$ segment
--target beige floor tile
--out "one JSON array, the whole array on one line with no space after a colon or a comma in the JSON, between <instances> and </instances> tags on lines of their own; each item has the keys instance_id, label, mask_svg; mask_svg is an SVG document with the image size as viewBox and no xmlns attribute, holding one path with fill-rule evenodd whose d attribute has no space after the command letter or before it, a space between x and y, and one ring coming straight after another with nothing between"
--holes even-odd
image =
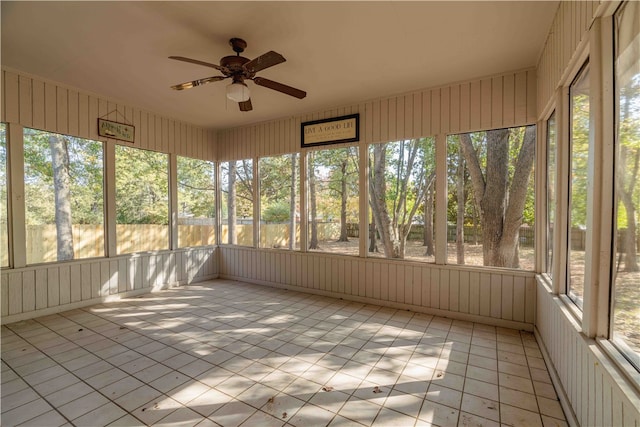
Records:
<instances>
[{"instance_id":1,"label":"beige floor tile","mask_svg":"<svg viewBox=\"0 0 640 427\"><path fill-rule=\"evenodd\" d=\"M542 426L542 422L540 414L501 403L500 405L501 423L505 425L517 427L524 426L529 426L533 427Z\"/></svg>"},{"instance_id":2,"label":"beige floor tile","mask_svg":"<svg viewBox=\"0 0 640 427\"><path fill-rule=\"evenodd\" d=\"M26 388L14 393L5 395L4 384L2 387L2 394L1 405L2 413L6 412L19 407L23 405L27 404L40 398L38 394L34 390L30 388Z\"/></svg>"},{"instance_id":3,"label":"beige floor tile","mask_svg":"<svg viewBox=\"0 0 640 427\"><path fill-rule=\"evenodd\" d=\"M57 427L67 425L69 425L67 420L63 417L56 411L52 410L41 415L31 419L19 425L21 427Z\"/></svg>"},{"instance_id":4,"label":"beige floor tile","mask_svg":"<svg viewBox=\"0 0 640 427\"><path fill-rule=\"evenodd\" d=\"M459 427L500 427L499 422L480 417L476 415L464 412L461 412L458 424Z\"/></svg>"},{"instance_id":5,"label":"beige floor tile","mask_svg":"<svg viewBox=\"0 0 640 427\"><path fill-rule=\"evenodd\" d=\"M162 427L189 427L194 426L204 420L204 417L196 412L186 407L182 407L173 412L160 420L153 426Z\"/></svg>"},{"instance_id":6,"label":"beige floor tile","mask_svg":"<svg viewBox=\"0 0 640 427\"><path fill-rule=\"evenodd\" d=\"M162 395L157 398L150 401L130 413L146 425L152 425L176 410L182 407L180 403L172 399L165 395Z\"/></svg>"},{"instance_id":7,"label":"beige floor tile","mask_svg":"<svg viewBox=\"0 0 640 427\"><path fill-rule=\"evenodd\" d=\"M434 425L495 426L499 420L505 425L567 425L534 336L519 331L328 298L221 280L169 290L165 293L133 298L5 326L2 335L3 423L30 421L32 426L49 416L52 424L65 424L65 420L28 387L28 382L77 425L226 425L264 426L367 425ZM189 293L188 308L167 315L164 302ZM249 295L254 299L252 305L237 304ZM136 311L146 315L136 318Z\"/></svg>"},{"instance_id":8,"label":"beige floor tile","mask_svg":"<svg viewBox=\"0 0 640 427\"><path fill-rule=\"evenodd\" d=\"M500 421L499 403L496 401L488 399L465 393L462 398L461 411L483 418L492 420L496 422Z\"/></svg>"},{"instance_id":9,"label":"beige floor tile","mask_svg":"<svg viewBox=\"0 0 640 427\"><path fill-rule=\"evenodd\" d=\"M414 421L418 415L423 404L424 398L416 395L403 393L393 390L384 402L383 409L389 409L407 416L413 417Z\"/></svg>"},{"instance_id":10,"label":"beige floor tile","mask_svg":"<svg viewBox=\"0 0 640 427\"><path fill-rule=\"evenodd\" d=\"M433 402L454 408L459 408L461 402L462 396L462 392L444 387L442 387L436 384L432 383L427 391L425 399Z\"/></svg>"},{"instance_id":11,"label":"beige floor tile","mask_svg":"<svg viewBox=\"0 0 640 427\"><path fill-rule=\"evenodd\" d=\"M162 393L157 390L152 388L147 385L143 385L143 386L121 396L114 401L116 403L126 410L130 412L154 399L158 398Z\"/></svg>"},{"instance_id":12,"label":"beige floor tile","mask_svg":"<svg viewBox=\"0 0 640 427\"><path fill-rule=\"evenodd\" d=\"M561 406L559 401L555 399L550 399L543 397L539 396L537 397L539 410L542 415L549 416L558 419L565 419L564 413Z\"/></svg>"},{"instance_id":13,"label":"beige floor tile","mask_svg":"<svg viewBox=\"0 0 640 427\"><path fill-rule=\"evenodd\" d=\"M91 392L75 399L72 401L56 408L58 410L66 417L71 420L73 420L108 403L108 400L103 396L97 392Z\"/></svg>"},{"instance_id":14,"label":"beige floor tile","mask_svg":"<svg viewBox=\"0 0 640 427\"><path fill-rule=\"evenodd\" d=\"M87 427L92 427L96 425L96 420L99 420L100 425L106 425L123 417L126 413L123 409L110 402L78 418L73 420L73 424L78 427L86 426Z\"/></svg>"},{"instance_id":15,"label":"beige floor tile","mask_svg":"<svg viewBox=\"0 0 640 427\"><path fill-rule=\"evenodd\" d=\"M470 394L477 396L486 398L492 400L499 401L499 388L497 385L488 383L470 378L466 378L464 385L464 392Z\"/></svg>"},{"instance_id":16,"label":"beige floor tile","mask_svg":"<svg viewBox=\"0 0 640 427\"><path fill-rule=\"evenodd\" d=\"M459 414L459 410L427 400L425 400L420 411L419 417L419 421L440 426L446 426L457 425ZM416 425L423 425L425 424L420 424L416 423Z\"/></svg>"},{"instance_id":17,"label":"beige floor tile","mask_svg":"<svg viewBox=\"0 0 640 427\"><path fill-rule=\"evenodd\" d=\"M209 418L220 425L229 427L238 426L246 420L257 411L257 409L240 401L235 400L226 404L209 416Z\"/></svg>"}]
</instances>

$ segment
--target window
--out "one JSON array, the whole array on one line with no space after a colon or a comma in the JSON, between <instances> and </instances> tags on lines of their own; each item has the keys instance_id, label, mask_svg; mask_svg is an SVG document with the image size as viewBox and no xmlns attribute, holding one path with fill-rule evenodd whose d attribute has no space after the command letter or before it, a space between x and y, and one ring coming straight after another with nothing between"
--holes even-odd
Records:
<instances>
[{"instance_id":1,"label":"window","mask_svg":"<svg viewBox=\"0 0 640 427\"><path fill-rule=\"evenodd\" d=\"M298 153L273 157L267 157L259 159L260 192L260 247L265 248L299 249L300 245L299 214L299 180Z\"/></svg>"},{"instance_id":2,"label":"window","mask_svg":"<svg viewBox=\"0 0 640 427\"><path fill-rule=\"evenodd\" d=\"M101 143L74 137L31 129L24 129L24 168L27 264L104 256L103 168L103 147Z\"/></svg>"},{"instance_id":3,"label":"window","mask_svg":"<svg viewBox=\"0 0 640 427\"><path fill-rule=\"evenodd\" d=\"M0 123L0 267L5 267L9 266L9 254L8 223L8 194L7 190L8 186L7 177L7 153L6 132L7 128L5 123Z\"/></svg>"},{"instance_id":4,"label":"window","mask_svg":"<svg viewBox=\"0 0 640 427\"><path fill-rule=\"evenodd\" d=\"M431 262L435 262L434 235L433 231L435 183L435 144L432 137L370 145L369 150L370 179L369 188L370 221L369 230L362 230L369 233L369 256L383 256L387 258L407 259Z\"/></svg>"},{"instance_id":5,"label":"window","mask_svg":"<svg viewBox=\"0 0 640 427\"><path fill-rule=\"evenodd\" d=\"M117 254L168 249L169 245L169 213L168 190L168 156L165 154L116 145L116 218Z\"/></svg>"},{"instance_id":6,"label":"window","mask_svg":"<svg viewBox=\"0 0 640 427\"><path fill-rule=\"evenodd\" d=\"M358 234L354 231L359 223L358 158L358 147L349 147L314 151L310 151L307 156L308 172L308 202L307 206L309 218L309 251L325 251L350 255L359 255L359 247Z\"/></svg>"},{"instance_id":7,"label":"window","mask_svg":"<svg viewBox=\"0 0 640 427\"><path fill-rule=\"evenodd\" d=\"M215 244L216 228L215 183L215 166L213 162L177 156L177 192L178 243L178 247L189 247Z\"/></svg>"},{"instance_id":8,"label":"window","mask_svg":"<svg viewBox=\"0 0 640 427\"><path fill-rule=\"evenodd\" d=\"M616 222L617 239L614 254L612 321L611 327L613 340L633 364L640 370L640 266L638 262L638 225L640 200L640 35L637 24L640 20L640 4L633 2L627 2L616 15L616 54L615 67L617 126L616 133L617 153L615 181L617 213Z\"/></svg>"},{"instance_id":9,"label":"window","mask_svg":"<svg viewBox=\"0 0 640 427\"><path fill-rule=\"evenodd\" d=\"M588 65L585 65L574 80L569 89L570 103L570 153L571 169L569 196L569 224L568 279L567 295L582 310L584 288L587 209L587 185L590 124L589 109L590 105L589 94L589 72Z\"/></svg>"},{"instance_id":10,"label":"window","mask_svg":"<svg viewBox=\"0 0 640 427\"><path fill-rule=\"evenodd\" d=\"M480 265L534 270L534 189L533 168L535 153L536 131L535 125L517 128L501 129L448 136L448 262L454 264Z\"/></svg>"},{"instance_id":11,"label":"window","mask_svg":"<svg viewBox=\"0 0 640 427\"><path fill-rule=\"evenodd\" d=\"M253 159L231 161L222 163L221 174L221 207L222 225L221 229L222 237L221 241L230 244L246 246L253 246L253 167Z\"/></svg>"},{"instance_id":12,"label":"window","mask_svg":"<svg viewBox=\"0 0 640 427\"><path fill-rule=\"evenodd\" d=\"M555 188L556 186L557 166L556 162L557 154L557 132L556 113L554 111L547 121L547 171L546 188L547 210L547 229L546 272L551 275L553 266L553 243L555 220L556 198Z\"/></svg>"}]
</instances>

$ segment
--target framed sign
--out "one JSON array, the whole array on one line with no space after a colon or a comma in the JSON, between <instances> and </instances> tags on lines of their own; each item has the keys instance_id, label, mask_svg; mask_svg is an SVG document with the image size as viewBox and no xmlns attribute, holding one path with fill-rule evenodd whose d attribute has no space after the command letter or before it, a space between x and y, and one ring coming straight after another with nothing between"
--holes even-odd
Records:
<instances>
[{"instance_id":1,"label":"framed sign","mask_svg":"<svg viewBox=\"0 0 640 427\"><path fill-rule=\"evenodd\" d=\"M316 145L322 145L342 143L359 141L359 114L353 114L334 118L303 122L301 125L301 146L304 147Z\"/></svg>"},{"instance_id":2,"label":"framed sign","mask_svg":"<svg viewBox=\"0 0 640 427\"><path fill-rule=\"evenodd\" d=\"M135 129L133 125L116 122L98 118L98 134L101 136L128 142L130 143L134 143Z\"/></svg>"}]
</instances>

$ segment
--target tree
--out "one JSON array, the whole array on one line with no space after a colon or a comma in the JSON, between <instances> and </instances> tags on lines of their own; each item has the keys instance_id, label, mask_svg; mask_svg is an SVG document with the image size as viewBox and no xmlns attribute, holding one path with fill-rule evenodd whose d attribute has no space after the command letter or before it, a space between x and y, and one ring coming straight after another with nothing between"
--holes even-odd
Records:
<instances>
[{"instance_id":1,"label":"tree","mask_svg":"<svg viewBox=\"0 0 640 427\"><path fill-rule=\"evenodd\" d=\"M375 144L371 146L370 159L371 164L369 185L370 195L369 202L386 258L404 258L406 241L411 229L414 216L422 203L428 191L428 167L433 167L429 159L426 148L430 145L427 139L415 139L383 144Z\"/></svg>"},{"instance_id":2,"label":"tree","mask_svg":"<svg viewBox=\"0 0 640 427\"><path fill-rule=\"evenodd\" d=\"M289 218L290 222L289 231L289 249L292 250L296 247L296 217L297 207L296 202L297 198L298 176L297 168L298 156L297 152L291 155L291 164L290 187L290 214Z\"/></svg>"},{"instance_id":3,"label":"tree","mask_svg":"<svg viewBox=\"0 0 640 427\"><path fill-rule=\"evenodd\" d=\"M483 249L483 265L493 266L519 268L519 260L517 251L519 231L523 218L523 214L535 152L535 126L528 126L522 131L518 129L503 129L487 131L483 136L486 153L485 167L483 171L478 151L474 146L470 134L462 134L458 135L460 147L472 182L473 195L480 210L480 217L482 225ZM517 156L513 165L510 164L510 150L512 143L517 149Z\"/></svg>"},{"instance_id":4,"label":"tree","mask_svg":"<svg viewBox=\"0 0 640 427\"><path fill-rule=\"evenodd\" d=\"M308 156L308 175L309 195L309 199L311 223L311 234L309 244L309 249L314 250L319 249L318 240L317 206L316 178L315 173L315 160L316 152L311 151Z\"/></svg>"},{"instance_id":5,"label":"tree","mask_svg":"<svg viewBox=\"0 0 640 427\"><path fill-rule=\"evenodd\" d=\"M48 260L68 260L76 257L73 239L73 226L81 224L92 224L101 225L103 221L103 161L102 146L100 142L25 128L24 133L25 197L26 226L55 225L56 231L55 247L49 247L45 241L41 243ZM27 261L42 262L42 258Z\"/></svg>"},{"instance_id":6,"label":"tree","mask_svg":"<svg viewBox=\"0 0 640 427\"><path fill-rule=\"evenodd\" d=\"M616 189L618 200L624 208L626 227L622 235L623 242L622 247L625 253L624 262L624 272L636 272L640 270L637 259L637 224L636 220L638 191L637 185L638 173L640 169L640 131L637 118L638 114L637 100L640 94L640 79L632 79L627 86L620 87L620 116L618 136L619 144L619 152L616 175ZM634 109L634 100L636 105Z\"/></svg>"},{"instance_id":7,"label":"tree","mask_svg":"<svg viewBox=\"0 0 640 427\"><path fill-rule=\"evenodd\" d=\"M457 205L456 228L456 256L458 264L465 264L464 235L465 200L465 168L463 150L458 150L457 180L456 181L456 194L458 203Z\"/></svg>"},{"instance_id":8,"label":"tree","mask_svg":"<svg viewBox=\"0 0 640 427\"><path fill-rule=\"evenodd\" d=\"M236 224L237 220L236 197L237 161L230 161L228 164L228 177L227 208L228 230L228 244L237 244Z\"/></svg>"},{"instance_id":9,"label":"tree","mask_svg":"<svg viewBox=\"0 0 640 427\"><path fill-rule=\"evenodd\" d=\"M67 141L60 135L54 134L50 134L48 138L51 154L53 172L55 203L55 217L57 244L57 260L69 260L74 258L73 235L71 211L71 188L69 170L69 154L67 148Z\"/></svg>"}]
</instances>

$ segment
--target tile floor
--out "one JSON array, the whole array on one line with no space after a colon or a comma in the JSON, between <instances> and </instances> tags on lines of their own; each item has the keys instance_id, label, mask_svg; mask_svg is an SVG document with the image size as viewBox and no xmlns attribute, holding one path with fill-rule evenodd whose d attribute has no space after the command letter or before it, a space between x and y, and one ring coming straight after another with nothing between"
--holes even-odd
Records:
<instances>
[{"instance_id":1,"label":"tile floor","mask_svg":"<svg viewBox=\"0 0 640 427\"><path fill-rule=\"evenodd\" d=\"M338 426L342 425L419 426L567 425L533 334L405 311L231 281L217 280L2 326L1 418L2 426L125 426L152 425L175 426Z\"/></svg>"}]
</instances>

